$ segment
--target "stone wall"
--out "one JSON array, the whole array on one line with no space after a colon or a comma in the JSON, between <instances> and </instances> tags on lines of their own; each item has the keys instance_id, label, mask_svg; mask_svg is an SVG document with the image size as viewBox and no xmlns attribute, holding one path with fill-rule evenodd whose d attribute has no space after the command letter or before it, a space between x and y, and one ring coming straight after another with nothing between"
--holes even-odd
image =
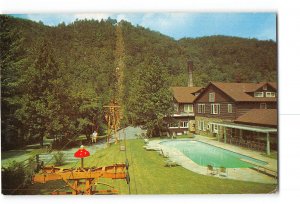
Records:
<instances>
[{"instance_id":1,"label":"stone wall","mask_svg":"<svg viewBox=\"0 0 300 204\"><path fill-rule=\"evenodd\" d=\"M213 133L211 130L211 124L209 128L208 130L208 124L212 123L213 122L217 123L228 122L233 122L230 120L221 119L217 118L210 118L206 117L196 116L195 118L196 134L202 135L203 136L207 136L216 137L216 133ZM201 130L199 130L199 122L197 121L204 121L205 129L206 129L205 131ZM219 127L218 131L220 135L223 135L223 128L221 127Z\"/></svg>"}]
</instances>

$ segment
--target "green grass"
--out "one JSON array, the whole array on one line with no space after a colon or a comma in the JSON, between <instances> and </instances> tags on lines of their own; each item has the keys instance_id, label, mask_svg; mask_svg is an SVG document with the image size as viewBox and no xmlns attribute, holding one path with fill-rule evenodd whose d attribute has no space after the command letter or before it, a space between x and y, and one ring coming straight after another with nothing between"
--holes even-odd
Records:
<instances>
[{"instance_id":1,"label":"green grass","mask_svg":"<svg viewBox=\"0 0 300 204\"><path fill-rule=\"evenodd\" d=\"M29 157L33 157L37 154L40 154L48 151L47 150L46 148L40 148L42 149L24 150L20 150L2 151L1 154L1 158L2 162L1 164L3 168L3 164L4 166L3 160L7 160L5 162L5 164L8 164L14 161L18 160L19 162L28 159Z\"/></svg>"},{"instance_id":2,"label":"green grass","mask_svg":"<svg viewBox=\"0 0 300 204\"><path fill-rule=\"evenodd\" d=\"M127 146L127 157L130 164L129 171L131 179L130 188L131 186L131 194L211 194L216 193L229 194L252 193L268 193L272 191L276 188L276 185L247 182L225 179L221 179L209 176L200 175L187 170L180 166L174 167L164 167L166 159L161 156L155 151L147 151L142 147L144 144L143 140L129 140L126 142ZM121 163L125 161L126 157L125 152L119 150L119 145L113 145L105 149L99 151L84 160L85 167L109 165L116 163ZM115 188L119 190L120 194L129 194L128 186L125 180L100 179L99 181L115 186ZM40 184L31 186L31 189L36 189L33 194L46 194L52 192L49 190L59 186L56 182L42 185ZM79 163L62 166L65 167L80 167L80 161Z\"/></svg>"}]
</instances>

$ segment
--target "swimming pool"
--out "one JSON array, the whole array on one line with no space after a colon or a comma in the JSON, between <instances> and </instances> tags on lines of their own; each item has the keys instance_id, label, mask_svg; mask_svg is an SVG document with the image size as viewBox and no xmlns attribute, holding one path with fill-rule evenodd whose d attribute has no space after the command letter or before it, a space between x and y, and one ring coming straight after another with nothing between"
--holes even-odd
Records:
<instances>
[{"instance_id":1,"label":"swimming pool","mask_svg":"<svg viewBox=\"0 0 300 204\"><path fill-rule=\"evenodd\" d=\"M199 165L204 166L211 165L215 167L238 168L248 168L254 166L249 163L242 161L241 159L257 163L261 165L266 165L267 163L263 161L259 160L240 154L230 151L205 143L197 141L183 140L179 140L175 141L164 141L160 143L162 145L175 148L181 152L193 161Z\"/></svg>"}]
</instances>

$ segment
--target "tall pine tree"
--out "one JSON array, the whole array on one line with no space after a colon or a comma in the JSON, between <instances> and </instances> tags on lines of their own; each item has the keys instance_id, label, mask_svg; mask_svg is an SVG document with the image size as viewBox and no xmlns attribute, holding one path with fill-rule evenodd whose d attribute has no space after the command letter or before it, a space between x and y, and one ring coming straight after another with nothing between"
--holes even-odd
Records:
<instances>
[{"instance_id":1,"label":"tall pine tree","mask_svg":"<svg viewBox=\"0 0 300 204\"><path fill-rule=\"evenodd\" d=\"M63 121L61 113L62 111L61 106L64 99L60 97L63 90L61 78L59 75L59 67L53 56L53 51L50 43L46 41L42 41L34 63L28 70L26 74L28 81L26 92L26 94L23 99L24 105L23 117L27 127L29 128L29 139L37 139L43 147L43 138L48 135L57 134L63 127Z\"/></svg>"},{"instance_id":2,"label":"tall pine tree","mask_svg":"<svg viewBox=\"0 0 300 204\"><path fill-rule=\"evenodd\" d=\"M21 89L22 80L21 76L24 65L25 60L26 62L23 44L23 39L20 34L18 30L11 25L9 19L6 15L0 18L0 56L1 78L1 140L4 148L12 146L18 146L23 144L23 138L21 134L21 125L20 121L16 116L16 112L20 107L20 98L22 94Z\"/></svg>"}]
</instances>

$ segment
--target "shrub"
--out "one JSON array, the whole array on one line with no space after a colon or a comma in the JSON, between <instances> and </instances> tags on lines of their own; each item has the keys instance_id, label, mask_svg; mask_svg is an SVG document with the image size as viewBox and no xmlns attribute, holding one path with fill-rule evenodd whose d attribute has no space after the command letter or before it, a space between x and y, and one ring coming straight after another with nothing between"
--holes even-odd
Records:
<instances>
[{"instance_id":1,"label":"shrub","mask_svg":"<svg viewBox=\"0 0 300 204\"><path fill-rule=\"evenodd\" d=\"M54 154L55 165L58 166L60 166L64 164L65 160L64 153L62 152L56 152L58 153Z\"/></svg>"},{"instance_id":2,"label":"shrub","mask_svg":"<svg viewBox=\"0 0 300 204\"><path fill-rule=\"evenodd\" d=\"M28 180L28 177L30 177L26 174L26 170L24 166L24 163L13 161L8 167L2 168L2 192L4 195L8 195L15 194L17 190L25 185Z\"/></svg>"}]
</instances>

